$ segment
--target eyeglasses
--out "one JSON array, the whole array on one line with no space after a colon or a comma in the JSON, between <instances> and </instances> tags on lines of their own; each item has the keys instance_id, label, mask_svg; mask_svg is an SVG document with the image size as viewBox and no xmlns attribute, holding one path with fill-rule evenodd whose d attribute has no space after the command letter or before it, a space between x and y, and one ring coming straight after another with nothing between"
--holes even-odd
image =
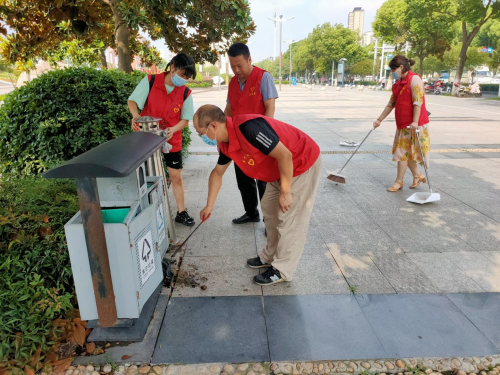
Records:
<instances>
[{"instance_id":1,"label":"eyeglasses","mask_svg":"<svg viewBox=\"0 0 500 375\"><path fill-rule=\"evenodd\" d=\"M206 126L206 132L203 134L198 133L197 131L197 133L200 138L204 136L202 135L206 135L208 131L210 123L209 122Z\"/></svg>"}]
</instances>

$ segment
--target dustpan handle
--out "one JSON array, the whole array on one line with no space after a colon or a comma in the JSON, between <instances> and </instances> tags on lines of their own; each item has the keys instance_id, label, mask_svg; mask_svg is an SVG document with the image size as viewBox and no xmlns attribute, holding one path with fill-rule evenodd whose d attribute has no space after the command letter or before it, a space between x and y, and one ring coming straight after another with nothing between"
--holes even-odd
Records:
<instances>
[{"instance_id":1,"label":"dustpan handle","mask_svg":"<svg viewBox=\"0 0 500 375\"><path fill-rule=\"evenodd\" d=\"M429 190L432 195L433 192L431 186L430 180L428 174L426 162L422 149L421 144L419 133L420 133L420 129L418 129L414 132L416 132L417 139L424 167L425 174L427 179L428 187L429 185ZM409 126L406 128L411 128L411 126Z\"/></svg>"}]
</instances>

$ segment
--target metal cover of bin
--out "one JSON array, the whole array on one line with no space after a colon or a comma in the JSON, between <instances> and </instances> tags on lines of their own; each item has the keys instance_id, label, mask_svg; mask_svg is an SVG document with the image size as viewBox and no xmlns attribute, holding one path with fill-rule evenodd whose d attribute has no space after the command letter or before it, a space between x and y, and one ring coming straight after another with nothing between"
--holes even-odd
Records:
<instances>
[{"instance_id":1,"label":"metal cover of bin","mask_svg":"<svg viewBox=\"0 0 500 375\"><path fill-rule=\"evenodd\" d=\"M125 177L132 173L143 162L165 143L165 138L148 132L135 132L125 134L115 139L100 145L60 165L45 172L42 176L45 178L93 178L116 177Z\"/></svg>"}]
</instances>

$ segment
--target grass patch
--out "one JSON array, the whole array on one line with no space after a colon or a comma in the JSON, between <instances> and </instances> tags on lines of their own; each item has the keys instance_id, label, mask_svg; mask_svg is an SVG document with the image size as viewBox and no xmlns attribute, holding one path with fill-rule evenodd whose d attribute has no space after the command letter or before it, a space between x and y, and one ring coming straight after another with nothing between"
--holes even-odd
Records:
<instances>
[{"instance_id":1,"label":"grass patch","mask_svg":"<svg viewBox=\"0 0 500 375\"><path fill-rule=\"evenodd\" d=\"M500 97L495 97L497 98L487 98L486 100L500 101Z\"/></svg>"}]
</instances>

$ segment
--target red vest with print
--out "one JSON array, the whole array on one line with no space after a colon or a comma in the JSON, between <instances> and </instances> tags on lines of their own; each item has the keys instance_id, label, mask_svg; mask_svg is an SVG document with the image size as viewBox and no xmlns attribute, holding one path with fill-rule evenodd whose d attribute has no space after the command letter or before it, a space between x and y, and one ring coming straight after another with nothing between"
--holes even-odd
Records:
<instances>
[{"instance_id":1,"label":"red vest with print","mask_svg":"<svg viewBox=\"0 0 500 375\"><path fill-rule=\"evenodd\" d=\"M272 182L279 180L280 174L277 160L270 156L264 154L248 142L238 127L250 119L261 118L265 119L278 135L282 144L292 153L293 167L293 177L299 176L305 172L315 163L319 156L320 152L319 146L306 134L293 126L274 119L261 115L248 114L231 117L227 117L227 126L229 138L229 142L223 142L219 144L221 152L233 160L242 171L249 177L263 181Z\"/></svg>"},{"instance_id":2,"label":"red vest with print","mask_svg":"<svg viewBox=\"0 0 500 375\"><path fill-rule=\"evenodd\" d=\"M160 122L160 129L166 129L174 126L180 121L180 117L184 101L185 86L177 87L168 95L167 92L164 81L165 73L156 74L155 80L150 92L144 108L141 113L141 116L149 116L163 118ZM173 146L170 152L177 152L182 150L182 131L177 131L168 142ZM147 80L151 80L151 75L149 75ZM188 96L192 93L189 89Z\"/></svg>"},{"instance_id":3,"label":"red vest with print","mask_svg":"<svg viewBox=\"0 0 500 375\"><path fill-rule=\"evenodd\" d=\"M416 75L413 71L409 71L406 77L402 80L398 80L392 87L393 97L396 104L395 107L395 114L396 124L398 129L404 129L413 122L413 101L411 93L411 83L412 77ZM430 123L426 108L424 92L422 92L423 101L422 102L420 116L418 124L420 126Z\"/></svg>"},{"instance_id":4,"label":"red vest with print","mask_svg":"<svg viewBox=\"0 0 500 375\"><path fill-rule=\"evenodd\" d=\"M243 90L240 90L240 88L237 75L231 79L229 86L228 98L230 103L232 116L235 116L245 114L256 114L265 115L266 111L260 89L262 77L265 72L266 71L254 66L250 75L247 79Z\"/></svg>"}]
</instances>

